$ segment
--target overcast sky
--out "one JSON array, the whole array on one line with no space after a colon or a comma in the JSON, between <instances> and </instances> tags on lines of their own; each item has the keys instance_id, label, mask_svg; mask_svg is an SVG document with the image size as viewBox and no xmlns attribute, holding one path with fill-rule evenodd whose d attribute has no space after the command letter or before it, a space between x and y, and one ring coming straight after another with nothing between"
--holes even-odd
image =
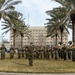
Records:
<instances>
[{"instance_id":1,"label":"overcast sky","mask_svg":"<svg viewBox=\"0 0 75 75\"><path fill-rule=\"evenodd\" d=\"M53 9L54 7L57 7L60 6L58 3L55 2L50 0L22 0L22 4L16 5L16 10L20 12L23 13L25 19L25 21L27 25L29 23L30 26L44 26L45 23L46 23L47 21L46 21L46 18L50 17L45 13L47 10L50 10ZM8 39L9 40L10 37L8 37L9 36L9 33L7 35L4 35L5 36L4 39ZM69 40L71 40L71 34L69 35ZM1 30L1 27L0 27L0 30ZM29 17L28 17L29 14ZM1 36L0 36L1 39ZM70 31L71 31L71 30ZM2 32L2 31L1 31ZM71 33L71 32L70 33Z\"/></svg>"}]
</instances>

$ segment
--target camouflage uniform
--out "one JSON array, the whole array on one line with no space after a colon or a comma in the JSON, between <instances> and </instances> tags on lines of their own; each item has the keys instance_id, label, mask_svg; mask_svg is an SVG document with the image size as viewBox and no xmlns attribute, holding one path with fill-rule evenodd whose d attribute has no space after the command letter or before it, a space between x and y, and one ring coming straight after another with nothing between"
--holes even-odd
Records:
<instances>
[{"instance_id":1,"label":"camouflage uniform","mask_svg":"<svg viewBox=\"0 0 75 75\"><path fill-rule=\"evenodd\" d=\"M47 47L46 50L46 59L49 59L49 51Z\"/></svg>"},{"instance_id":2,"label":"camouflage uniform","mask_svg":"<svg viewBox=\"0 0 75 75\"><path fill-rule=\"evenodd\" d=\"M25 50L25 57L27 60L28 56L28 47L26 47Z\"/></svg>"},{"instance_id":3,"label":"camouflage uniform","mask_svg":"<svg viewBox=\"0 0 75 75\"><path fill-rule=\"evenodd\" d=\"M21 51L22 50L18 49L18 58L21 58Z\"/></svg>"},{"instance_id":4,"label":"camouflage uniform","mask_svg":"<svg viewBox=\"0 0 75 75\"><path fill-rule=\"evenodd\" d=\"M36 50L36 57L38 60L39 56L39 46Z\"/></svg>"},{"instance_id":5,"label":"camouflage uniform","mask_svg":"<svg viewBox=\"0 0 75 75\"><path fill-rule=\"evenodd\" d=\"M58 52L58 56L60 59L61 55L61 49L59 47Z\"/></svg>"},{"instance_id":6,"label":"camouflage uniform","mask_svg":"<svg viewBox=\"0 0 75 75\"><path fill-rule=\"evenodd\" d=\"M69 61L71 58L71 47L69 47L67 49L68 57Z\"/></svg>"},{"instance_id":7,"label":"camouflage uniform","mask_svg":"<svg viewBox=\"0 0 75 75\"><path fill-rule=\"evenodd\" d=\"M24 58L24 49L22 48L21 50L22 54L22 58Z\"/></svg>"},{"instance_id":8,"label":"camouflage uniform","mask_svg":"<svg viewBox=\"0 0 75 75\"><path fill-rule=\"evenodd\" d=\"M33 66L33 51L34 49L31 43L30 46L28 49L28 56L29 62L29 66Z\"/></svg>"},{"instance_id":9,"label":"camouflage uniform","mask_svg":"<svg viewBox=\"0 0 75 75\"><path fill-rule=\"evenodd\" d=\"M5 55L6 47L5 48L4 44L2 44L1 51L1 58L2 60L5 59Z\"/></svg>"},{"instance_id":10,"label":"camouflage uniform","mask_svg":"<svg viewBox=\"0 0 75 75\"><path fill-rule=\"evenodd\" d=\"M33 54L33 58L36 59L36 48L34 48Z\"/></svg>"},{"instance_id":11,"label":"camouflage uniform","mask_svg":"<svg viewBox=\"0 0 75 75\"><path fill-rule=\"evenodd\" d=\"M72 60L74 63L75 59L75 50L73 50L72 53Z\"/></svg>"},{"instance_id":12,"label":"camouflage uniform","mask_svg":"<svg viewBox=\"0 0 75 75\"><path fill-rule=\"evenodd\" d=\"M13 46L11 44L10 51L10 59L13 59L14 57L14 55L15 51Z\"/></svg>"},{"instance_id":13,"label":"camouflage uniform","mask_svg":"<svg viewBox=\"0 0 75 75\"><path fill-rule=\"evenodd\" d=\"M54 50L55 60L59 59L58 58L58 47L56 46L55 45Z\"/></svg>"},{"instance_id":14,"label":"camouflage uniform","mask_svg":"<svg viewBox=\"0 0 75 75\"><path fill-rule=\"evenodd\" d=\"M65 45L62 47L63 53L63 59L66 60L67 58L67 49Z\"/></svg>"},{"instance_id":15,"label":"camouflage uniform","mask_svg":"<svg viewBox=\"0 0 75 75\"><path fill-rule=\"evenodd\" d=\"M54 52L52 48L51 50L51 58L55 57L54 56Z\"/></svg>"},{"instance_id":16,"label":"camouflage uniform","mask_svg":"<svg viewBox=\"0 0 75 75\"><path fill-rule=\"evenodd\" d=\"M44 50L44 59L46 59L46 48L45 46L43 52Z\"/></svg>"}]
</instances>

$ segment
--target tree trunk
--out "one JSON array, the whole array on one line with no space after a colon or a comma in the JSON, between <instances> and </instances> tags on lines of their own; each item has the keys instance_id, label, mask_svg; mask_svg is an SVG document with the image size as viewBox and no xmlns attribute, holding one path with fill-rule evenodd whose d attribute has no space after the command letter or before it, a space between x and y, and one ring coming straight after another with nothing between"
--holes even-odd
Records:
<instances>
[{"instance_id":1,"label":"tree trunk","mask_svg":"<svg viewBox=\"0 0 75 75\"><path fill-rule=\"evenodd\" d=\"M22 50L23 42L23 36L21 36L21 48Z\"/></svg>"},{"instance_id":2,"label":"tree trunk","mask_svg":"<svg viewBox=\"0 0 75 75\"><path fill-rule=\"evenodd\" d=\"M23 40L24 34L23 33L19 34L21 35L21 50L23 45Z\"/></svg>"},{"instance_id":3,"label":"tree trunk","mask_svg":"<svg viewBox=\"0 0 75 75\"><path fill-rule=\"evenodd\" d=\"M56 44L55 44L57 47L57 37L58 35L57 34L55 35L56 39Z\"/></svg>"},{"instance_id":4,"label":"tree trunk","mask_svg":"<svg viewBox=\"0 0 75 75\"><path fill-rule=\"evenodd\" d=\"M74 46L75 44L75 14L71 14L71 17L70 15L72 22L72 40Z\"/></svg>"},{"instance_id":5,"label":"tree trunk","mask_svg":"<svg viewBox=\"0 0 75 75\"><path fill-rule=\"evenodd\" d=\"M63 31L61 29L61 43L63 43Z\"/></svg>"},{"instance_id":6,"label":"tree trunk","mask_svg":"<svg viewBox=\"0 0 75 75\"><path fill-rule=\"evenodd\" d=\"M13 29L13 46L15 49L15 39L16 33L16 29Z\"/></svg>"},{"instance_id":7,"label":"tree trunk","mask_svg":"<svg viewBox=\"0 0 75 75\"><path fill-rule=\"evenodd\" d=\"M73 25L72 30L72 37L73 45L75 45L75 22L71 23L73 24L72 27Z\"/></svg>"},{"instance_id":8,"label":"tree trunk","mask_svg":"<svg viewBox=\"0 0 75 75\"><path fill-rule=\"evenodd\" d=\"M15 31L13 31L13 46L15 49Z\"/></svg>"}]
</instances>

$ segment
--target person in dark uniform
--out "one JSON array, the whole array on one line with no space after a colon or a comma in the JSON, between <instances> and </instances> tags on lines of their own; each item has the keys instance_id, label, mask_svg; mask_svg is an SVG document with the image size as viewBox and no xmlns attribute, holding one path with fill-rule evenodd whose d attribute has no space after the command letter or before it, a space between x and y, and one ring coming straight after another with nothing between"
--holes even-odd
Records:
<instances>
[{"instance_id":1,"label":"person in dark uniform","mask_svg":"<svg viewBox=\"0 0 75 75\"><path fill-rule=\"evenodd\" d=\"M67 58L67 46L66 48L65 43L62 48L63 52L63 59L66 60Z\"/></svg>"},{"instance_id":2,"label":"person in dark uniform","mask_svg":"<svg viewBox=\"0 0 75 75\"><path fill-rule=\"evenodd\" d=\"M71 57L71 47L68 47L67 50L68 58L70 61Z\"/></svg>"},{"instance_id":3,"label":"person in dark uniform","mask_svg":"<svg viewBox=\"0 0 75 75\"><path fill-rule=\"evenodd\" d=\"M33 66L33 52L34 48L32 43L30 43L30 47L28 49L28 54L29 66Z\"/></svg>"},{"instance_id":4,"label":"person in dark uniform","mask_svg":"<svg viewBox=\"0 0 75 75\"><path fill-rule=\"evenodd\" d=\"M25 58L28 59L28 47L26 45L25 50Z\"/></svg>"},{"instance_id":5,"label":"person in dark uniform","mask_svg":"<svg viewBox=\"0 0 75 75\"><path fill-rule=\"evenodd\" d=\"M14 55L15 51L13 46L11 44L10 51L10 59L13 59L14 57Z\"/></svg>"},{"instance_id":6,"label":"person in dark uniform","mask_svg":"<svg viewBox=\"0 0 75 75\"><path fill-rule=\"evenodd\" d=\"M58 50L58 47L56 46L53 47L54 51L55 59L56 61L58 59L58 55L57 57L58 53L57 54Z\"/></svg>"},{"instance_id":7,"label":"person in dark uniform","mask_svg":"<svg viewBox=\"0 0 75 75\"><path fill-rule=\"evenodd\" d=\"M55 51L52 49L51 50L51 58L55 57L54 56L53 52Z\"/></svg>"},{"instance_id":8,"label":"person in dark uniform","mask_svg":"<svg viewBox=\"0 0 75 75\"><path fill-rule=\"evenodd\" d=\"M46 47L45 45L43 52L44 50L44 59L46 59Z\"/></svg>"},{"instance_id":9,"label":"person in dark uniform","mask_svg":"<svg viewBox=\"0 0 75 75\"><path fill-rule=\"evenodd\" d=\"M36 50L36 58L39 59L39 47L37 47Z\"/></svg>"},{"instance_id":10,"label":"person in dark uniform","mask_svg":"<svg viewBox=\"0 0 75 75\"><path fill-rule=\"evenodd\" d=\"M2 44L1 51L1 58L2 60L5 59L5 54L6 48L4 44Z\"/></svg>"},{"instance_id":11,"label":"person in dark uniform","mask_svg":"<svg viewBox=\"0 0 75 75\"><path fill-rule=\"evenodd\" d=\"M33 58L36 59L36 46L33 51Z\"/></svg>"},{"instance_id":12,"label":"person in dark uniform","mask_svg":"<svg viewBox=\"0 0 75 75\"><path fill-rule=\"evenodd\" d=\"M18 58L21 58L21 51L19 47L18 50Z\"/></svg>"},{"instance_id":13,"label":"person in dark uniform","mask_svg":"<svg viewBox=\"0 0 75 75\"><path fill-rule=\"evenodd\" d=\"M72 51L72 61L75 62L75 46Z\"/></svg>"},{"instance_id":14,"label":"person in dark uniform","mask_svg":"<svg viewBox=\"0 0 75 75\"><path fill-rule=\"evenodd\" d=\"M47 46L46 51L46 59L49 59L49 50Z\"/></svg>"},{"instance_id":15,"label":"person in dark uniform","mask_svg":"<svg viewBox=\"0 0 75 75\"><path fill-rule=\"evenodd\" d=\"M24 48L21 49L22 54L22 58L24 58Z\"/></svg>"}]
</instances>

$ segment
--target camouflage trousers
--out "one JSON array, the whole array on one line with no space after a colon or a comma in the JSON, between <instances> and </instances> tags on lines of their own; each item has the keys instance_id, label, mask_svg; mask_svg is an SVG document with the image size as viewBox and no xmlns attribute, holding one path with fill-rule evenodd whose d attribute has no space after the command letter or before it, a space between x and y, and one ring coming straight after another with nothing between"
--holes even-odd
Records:
<instances>
[{"instance_id":1,"label":"camouflage trousers","mask_svg":"<svg viewBox=\"0 0 75 75\"><path fill-rule=\"evenodd\" d=\"M5 53L1 53L1 59L5 59Z\"/></svg>"},{"instance_id":2,"label":"camouflage trousers","mask_svg":"<svg viewBox=\"0 0 75 75\"><path fill-rule=\"evenodd\" d=\"M14 53L10 53L10 59L13 59L14 57Z\"/></svg>"},{"instance_id":3,"label":"camouflage trousers","mask_svg":"<svg viewBox=\"0 0 75 75\"><path fill-rule=\"evenodd\" d=\"M29 59L29 66L33 66L33 59Z\"/></svg>"}]
</instances>

